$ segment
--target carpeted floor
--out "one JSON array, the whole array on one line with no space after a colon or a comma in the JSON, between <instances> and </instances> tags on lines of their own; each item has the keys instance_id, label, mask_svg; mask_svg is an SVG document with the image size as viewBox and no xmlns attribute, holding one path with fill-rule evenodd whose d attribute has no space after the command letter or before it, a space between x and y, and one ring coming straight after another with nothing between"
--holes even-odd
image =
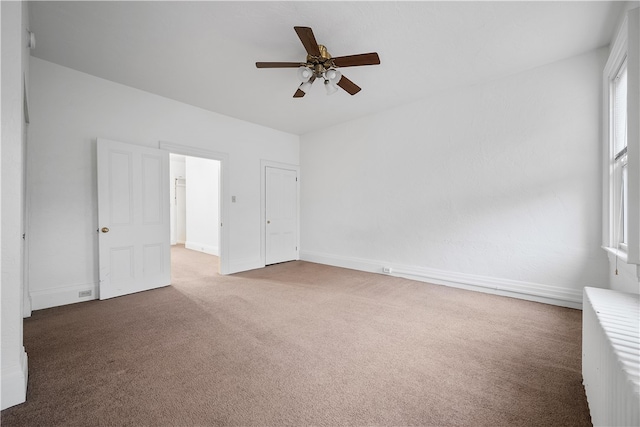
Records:
<instances>
[{"instance_id":1,"label":"carpeted floor","mask_svg":"<svg viewBox=\"0 0 640 427\"><path fill-rule=\"evenodd\" d=\"M27 403L2 411L2 426L203 426L226 425L261 426L413 425L524 426L591 426L581 375L581 311L303 262L291 262L230 276L217 276L216 258L176 246L173 250L173 286L105 301L94 301L34 312L24 325L24 340L29 359L29 382Z\"/></svg>"}]
</instances>

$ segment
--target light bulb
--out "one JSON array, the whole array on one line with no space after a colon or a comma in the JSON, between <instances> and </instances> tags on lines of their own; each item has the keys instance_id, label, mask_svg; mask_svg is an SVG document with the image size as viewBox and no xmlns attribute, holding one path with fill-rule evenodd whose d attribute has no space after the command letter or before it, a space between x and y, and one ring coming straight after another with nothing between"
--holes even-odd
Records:
<instances>
[{"instance_id":1,"label":"light bulb","mask_svg":"<svg viewBox=\"0 0 640 427\"><path fill-rule=\"evenodd\" d=\"M335 85L339 81L341 77L341 73L337 70L333 69L329 69L324 73L324 77L330 81L331 83Z\"/></svg>"},{"instance_id":2,"label":"light bulb","mask_svg":"<svg viewBox=\"0 0 640 427\"><path fill-rule=\"evenodd\" d=\"M313 74L313 73L309 68L305 66L301 66L300 68L299 66L297 73L298 78L302 83L306 82L310 79Z\"/></svg>"}]
</instances>

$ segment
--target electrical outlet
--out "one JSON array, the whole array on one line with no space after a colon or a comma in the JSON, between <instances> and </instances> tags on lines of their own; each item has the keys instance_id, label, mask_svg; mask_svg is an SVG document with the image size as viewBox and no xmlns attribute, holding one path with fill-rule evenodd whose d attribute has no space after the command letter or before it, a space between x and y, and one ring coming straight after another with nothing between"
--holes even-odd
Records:
<instances>
[{"instance_id":1,"label":"electrical outlet","mask_svg":"<svg viewBox=\"0 0 640 427\"><path fill-rule=\"evenodd\" d=\"M391 267L383 267L383 273L388 274L390 274L392 271Z\"/></svg>"},{"instance_id":2,"label":"electrical outlet","mask_svg":"<svg viewBox=\"0 0 640 427\"><path fill-rule=\"evenodd\" d=\"M92 292L91 290L88 290L84 291L79 291L78 295L80 299L81 298L84 297L88 297L92 296Z\"/></svg>"}]
</instances>

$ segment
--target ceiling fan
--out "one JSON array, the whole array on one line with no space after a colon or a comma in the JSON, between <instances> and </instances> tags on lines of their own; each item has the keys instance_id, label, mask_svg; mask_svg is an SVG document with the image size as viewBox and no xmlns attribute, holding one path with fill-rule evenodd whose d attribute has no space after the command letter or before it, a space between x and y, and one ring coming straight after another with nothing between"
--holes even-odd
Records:
<instances>
[{"instance_id":1,"label":"ceiling fan","mask_svg":"<svg viewBox=\"0 0 640 427\"><path fill-rule=\"evenodd\" d=\"M292 97L301 98L307 93L316 78L322 78L328 94L336 93L338 87L342 88L352 96L362 89L342 74L337 68L344 67L371 65L377 65L381 63L377 52L344 56L332 58L325 46L317 44L312 29L308 27L294 27L294 28L308 54L305 62L256 62L256 68L298 68L298 77L302 83Z\"/></svg>"}]
</instances>

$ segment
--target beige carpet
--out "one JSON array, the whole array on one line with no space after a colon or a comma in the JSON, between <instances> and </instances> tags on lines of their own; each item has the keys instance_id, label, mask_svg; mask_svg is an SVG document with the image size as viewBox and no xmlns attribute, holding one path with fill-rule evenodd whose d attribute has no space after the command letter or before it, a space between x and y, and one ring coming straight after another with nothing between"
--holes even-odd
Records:
<instances>
[{"instance_id":1,"label":"beige carpet","mask_svg":"<svg viewBox=\"0 0 640 427\"><path fill-rule=\"evenodd\" d=\"M591 425L581 378L581 311L302 262L290 262L227 277L217 275L216 258L179 247L174 249L174 286L105 301L95 301L38 311L25 321L24 339L29 358L29 382L27 403L2 411L2 426L143 426L194 426L233 425L256 426L353 425L580 426Z\"/></svg>"}]
</instances>

